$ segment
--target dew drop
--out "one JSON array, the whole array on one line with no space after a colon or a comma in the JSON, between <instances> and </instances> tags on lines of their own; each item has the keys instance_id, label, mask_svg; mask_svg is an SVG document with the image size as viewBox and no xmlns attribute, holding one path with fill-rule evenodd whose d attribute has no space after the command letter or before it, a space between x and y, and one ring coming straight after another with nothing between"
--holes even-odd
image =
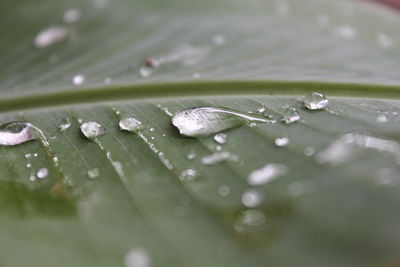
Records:
<instances>
[{"instance_id":1,"label":"dew drop","mask_svg":"<svg viewBox=\"0 0 400 267\"><path fill-rule=\"evenodd\" d=\"M126 117L128 118L124 118L119 121L119 127L121 130L128 131L133 133L137 133L139 131L144 129L142 122L132 117Z\"/></svg>"},{"instance_id":2,"label":"dew drop","mask_svg":"<svg viewBox=\"0 0 400 267\"><path fill-rule=\"evenodd\" d=\"M69 34L69 30L66 27L62 26L51 26L49 27L44 29L38 33L34 40L34 43L37 48L44 48L52 45L65 39L66 39Z\"/></svg>"},{"instance_id":3,"label":"dew drop","mask_svg":"<svg viewBox=\"0 0 400 267\"><path fill-rule=\"evenodd\" d=\"M216 151L221 151L222 149L223 148L219 145L218 144L215 148Z\"/></svg>"},{"instance_id":4,"label":"dew drop","mask_svg":"<svg viewBox=\"0 0 400 267\"><path fill-rule=\"evenodd\" d=\"M271 121L263 117L252 115L245 113L224 108L212 107L196 107L194 108L190 108L177 112L172 118L172 124L179 129L180 134L191 137L211 135L231 128L237 127L246 122L271 122Z\"/></svg>"},{"instance_id":5,"label":"dew drop","mask_svg":"<svg viewBox=\"0 0 400 267\"><path fill-rule=\"evenodd\" d=\"M288 106L284 106L283 116L281 120L283 122L287 124L290 124L296 122L300 120L300 116L296 108Z\"/></svg>"},{"instance_id":6,"label":"dew drop","mask_svg":"<svg viewBox=\"0 0 400 267\"><path fill-rule=\"evenodd\" d=\"M33 182L36 181L36 176L32 175L29 177L29 180Z\"/></svg>"},{"instance_id":7,"label":"dew drop","mask_svg":"<svg viewBox=\"0 0 400 267\"><path fill-rule=\"evenodd\" d=\"M151 258L150 254L146 249L142 248L135 248L131 250L126 254L124 259L125 267L148 267L150 266L152 261Z\"/></svg>"},{"instance_id":8,"label":"dew drop","mask_svg":"<svg viewBox=\"0 0 400 267\"><path fill-rule=\"evenodd\" d=\"M57 164L59 160L60 159L56 156L53 157L53 162Z\"/></svg>"},{"instance_id":9,"label":"dew drop","mask_svg":"<svg viewBox=\"0 0 400 267\"><path fill-rule=\"evenodd\" d=\"M234 161L238 161L238 156L226 151L222 152L216 152L210 155L206 156L204 156L201 160L201 162L205 165L211 165L219 163L229 159L230 160Z\"/></svg>"},{"instance_id":10,"label":"dew drop","mask_svg":"<svg viewBox=\"0 0 400 267\"><path fill-rule=\"evenodd\" d=\"M81 11L78 9L73 8L71 9L66 10L63 16L63 18L64 22L68 24L72 24L78 22L80 20L81 16Z\"/></svg>"},{"instance_id":11,"label":"dew drop","mask_svg":"<svg viewBox=\"0 0 400 267\"><path fill-rule=\"evenodd\" d=\"M31 124L26 122L10 122L0 126L0 145L5 146L11 146L20 144L37 138L42 135L41 131L38 128Z\"/></svg>"},{"instance_id":12,"label":"dew drop","mask_svg":"<svg viewBox=\"0 0 400 267\"><path fill-rule=\"evenodd\" d=\"M61 121L61 123L58 127L61 132L65 131L70 128L71 124L71 123L70 119L66 117L67 118L63 118Z\"/></svg>"},{"instance_id":13,"label":"dew drop","mask_svg":"<svg viewBox=\"0 0 400 267\"><path fill-rule=\"evenodd\" d=\"M225 185L221 185L218 189L218 191L219 195L224 197L228 195L229 195L230 191L230 190L229 186Z\"/></svg>"},{"instance_id":14,"label":"dew drop","mask_svg":"<svg viewBox=\"0 0 400 267\"><path fill-rule=\"evenodd\" d=\"M79 74L73 77L73 84L76 85L80 85L84 83L85 81L85 76L81 75L83 74Z\"/></svg>"},{"instance_id":15,"label":"dew drop","mask_svg":"<svg viewBox=\"0 0 400 267\"><path fill-rule=\"evenodd\" d=\"M259 169L253 171L249 174L248 179L248 183L251 185L256 186L268 183L274 180L283 175L287 172L287 168L283 165L280 164L270 163Z\"/></svg>"},{"instance_id":16,"label":"dew drop","mask_svg":"<svg viewBox=\"0 0 400 267\"><path fill-rule=\"evenodd\" d=\"M303 98L303 102L306 108L310 110L319 110L327 108L329 102L325 95L321 93L317 92L313 92L311 93L306 95L304 99Z\"/></svg>"},{"instance_id":17,"label":"dew drop","mask_svg":"<svg viewBox=\"0 0 400 267\"><path fill-rule=\"evenodd\" d=\"M186 169L181 172L179 176L179 179L182 181L190 181L194 180L197 176L198 175L196 170L191 168L190 169Z\"/></svg>"},{"instance_id":18,"label":"dew drop","mask_svg":"<svg viewBox=\"0 0 400 267\"><path fill-rule=\"evenodd\" d=\"M225 144L227 139L227 134L223 133L219 133L215 135L214 136L214 141L220 144Z\"/></svg>"},{"instance_id":19,"label":"dew drop","mask_svg":"<svg viewBox=\"0 0 400 267\"><path fill-rule=\"evenodd\" d=\"M90 140L93 140L98 137L104 135L105 132L103 127L99 123L91 121L92 122L88 122L81 124L80 129L84 136Z\"/></svg>"},{"instance_id":20,"label":"dew drop","mask_svg":"<svg viewBox=\"0 0 400 267\"><path fill-rule=\"evenodd\" d=\"M279 137L281 138L276 138L275 141L275 145L279 147L283 147L288 145L290 141L288 137Z\"/></svg>"},{"instance_id":21,"label":"dew drop","mask_svg":"<svg viewBox=\"0 0 400 267\"><path fill-rule=\"evenodd\" d=\"M100 173L99 169L98 168L94 168L89 170L88 169L87 176L91 179L95 179L99 177Z\"/></svg>"},{"instance_id":22,"label":"dew drop","mask_svg":"<svg viewBox=\"0 0 400 267\"><path fill-rule=\"evenodd\" d=\"M260 191L253 189L248 189L250 190L246 190L242 195L241 200L243 205L249 208L253 208L259 206L263 201L264 196L263 195Z\"/></svg>"},{"instance_id":23,"label":"dew drop","mask_svg":"<svg viewBox=\"0 0 400 267\"><path fill-rule=\"evenodd\" d=\"M42 168L38 170L36 174L36 177L40 179L43 179L47 177L49 173L47 168Z\"/></svg>"}]
</instances>

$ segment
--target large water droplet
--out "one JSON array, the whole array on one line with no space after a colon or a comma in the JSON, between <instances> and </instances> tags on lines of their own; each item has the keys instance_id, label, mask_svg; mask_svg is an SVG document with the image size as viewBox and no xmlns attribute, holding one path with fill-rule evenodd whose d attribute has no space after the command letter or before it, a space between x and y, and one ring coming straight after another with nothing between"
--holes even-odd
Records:
<instances>
[{"instance_id":1,"label":"large water droplet","mask_svg":"<svg viewBox=\"0 0 400 267\"><path fill-rule=\"evenodd\" d=\"M304 104L307 109L312 110L319 110L327 108L329 102L325 95L321 93L317 92L313 92L311 93L306 95L303 101Z\"/></svg>"},{"instance_id":2,"label":"large water droplet","mask_svg":"<svg viewBox=\"0 0 400 267\"><path fill-rule=\"evenodd\" d=\"M280 176L286 173L287 169L284 165L272 163L270 163L259 169L253 171L249 174L248 179L248 183L251 185L256 186L268 183L276 179Z\"/></svg>"},{"instance_id":3,"label":"large water droplet","mask_svg":"<svg viewBox=\"0 0 400 267\"><path fill-rule=\"evenodd\" d=\"M121 130L127 131L135 133L139 131L144 129L144 125L138 120L132 117L126 117L128 118L124 118L119 121L119 126Z\"/></svg>"},{"instance_id":4,"label":"large water droplet","mask_svg":"<svg viewBox=\"0 0 400 267\"><path fill-rule=\"evenodd\" d=\"M70 9L66 10L63 16L63 19L65 23L70 24L75 23L79 21L81 17L81 11L77 9L73 8L74 9Z\"/></svg>"},{"instance_id":5,"label":"large water droplet","mask_svg":"<svg viewBox=\"0 0 400 267\"><path fill-rule=\"evenodd\" d=\"M243 205L249 208L253 208L259 206L262 202L264 197L262 193L262 192L259 191L254 189L248 189L250 190L246 190L242 195L241 200Z\"/></svg>"},{"instance_id":6,"label":"large water droplet","mask_svg":"<svg viewBox=\"0 0 400 267\"><path fill-rule=\"evenodd\" d=\"M222 152L216 152L210 155L206 156L201 159L201 162L205 165L211 165L219 163L226 160L238 161L238 156L226 151Z\"/></svg>"},{"instance_id":7,"label":"large water droplet","mask_svg":"<svg viewBox=\"0 0 400 267\"><path fill-rule=\"evenodd\" d=\"M206 136L239 126L246 122L272 122L264 117L249 114L224 108L214 107L194 107L196 108L191 108L180 111L175 114L172 119L172 124L176 127L182 135L194 137L199 136Z\"/></svg>"},{"instance_id":8,"label":"large water droplet","mask_svg":"<svg viewBox=\"0 0 400 267\"><path fill-rule=\"evenodd\" d=\"M80 127L81 132L85 135L84 136L90 140L93 140L98 137L103 135L105 132L103 127L99 123L91 121L92 122L87 122L82 124Z\"/></svg>"},{"instance_id":9,"label":"large water droplet","mask_svg":"<svg viewBox=\"0 0 400 267\"><path fill-rule=\"evenodd\" d=\"M69 30L66 27L62 26L52 26L47 28L46 28L39 32L35 38L34 41L35 46L39 48L44 48L66 39L69 34Z\"/></svg>"},{"instance_id":10,"label":"large water droplet","mask_svg":"<svg viewBox=\"0 0 400 267\"><path fill-rule=\"evenodd\" d=\"M66 117L67 118L63 118L60 125L58 126L59 130L63 132L64 131L66 131L69 127L70 129L71 123L70 119Z\"/></svg>"},{"instance_id":11,"label":"large water droplet","mask_svg":"<svg viewBox=\"0 0 400 267\"><path fill-rule=\"evenodd\" d=\"M283 116L281 120L283 122L287 124L290 124L296 122L300 120L300 116L296 109L293 107L288 106L284 106Z\"/></svg>"},{"instance_id":12,"label":"large water droplet","mask_svg":"<svg viewBox=\"0 0 400 267\"><path fill-rule=\"evenodd\" d=\"M36 174L36 177L40 179L43 179L47 177L49 173L47 168L42 168L38 170Z\"/></svg>"},{"instance_id":13,"label":"large water droplet","mask_svg":"<svg viewBox=\"0 0 400 267\"><path fill-rule=\"evenodd\" d=\"M41 136L41 131L36 127L29 123L25 122L10 122L12 123L7 123L0 126L0 145L7 146L11 146L16 145L32 140L37 139L38 135Z\"/></svg>"},{"instance_id":14,"label":"large water droplet","mask_svg":"<svg viewBox=\"0 0 400 267\"><path fill-rule=\"evenodd\" d=\"M152 261L151 258L150 254L146 249L142 248L135 248L131 250L126 254L124 259L125 267L148 267L150 266Z\"/></svg>"}]
</instances>

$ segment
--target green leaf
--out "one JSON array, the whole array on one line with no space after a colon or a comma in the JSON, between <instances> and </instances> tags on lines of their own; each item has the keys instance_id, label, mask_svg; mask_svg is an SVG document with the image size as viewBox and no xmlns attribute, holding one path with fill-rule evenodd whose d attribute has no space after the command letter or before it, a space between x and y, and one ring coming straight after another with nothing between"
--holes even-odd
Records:
<instances>
[{"instance_id":1,"label":"green leaf","mask_svg":"<svg viewBox=\"0 0 400 267\"><path fill-rule=\"evenodd\" d=\"M109 0L81 1L42 0L38 2L3 0L0 10L0 24L2 56L0 60L0 123L27 121L43 131L47 142L36 140L14 146L0 147L0 266L7 266L283 266L393 266L399 263L400 143L400 92L398 71L400 67L399 14L367 2L317 0L291 1L234 0L148 1ZM171 115L188 108L201 106L222 107L240 112L257 114L260 106L279 122L251 124L224 131L227 143L219 144L211 137L183 137L171 123ZM41 30L58 25L66 28L66 38L46 47L37 47L34 40ZM329 100L329 109L316 111L305 110L301 98L313 90L326 94ZM81 133L80 123L95 121L104 127L106 133L91 142ZM128 116L140 121L144 127L134 133L119 130L119 120ZM279 121L287 105L297 108L301 121L289 124ZM77 9L82 17L71 25L62 21L67 9ZM264 174L275 167L280 171L256 184L249 182L249 175ZM162 63L159 67L146 67L151 76L140 77L140 69L147 64ZM223 158L214 164L204 164L205 158L216 153ZM282 147L275 144L276 138L289 138L289 144ZM62 131L58 128L67 117L72 126ZM40 180L36 173L45 167L49 174Z\"/></svg>"}]
</instances>

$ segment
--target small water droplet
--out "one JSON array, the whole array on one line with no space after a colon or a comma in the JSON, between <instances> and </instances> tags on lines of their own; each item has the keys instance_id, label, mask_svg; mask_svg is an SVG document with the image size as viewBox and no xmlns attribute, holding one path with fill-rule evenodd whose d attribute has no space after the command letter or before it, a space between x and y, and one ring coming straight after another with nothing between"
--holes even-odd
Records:
<instances>
[{"instance_id":1,"label":"small water droplet","mask_svg":"<svg viewBox=\"0 0 400 267\"><path fill-rule=\"evenodd\" d=\"M66 117L65 119L64 117L61 121L61 123L58 127L61 132L66 131L69 127L70 129L71 123L70 119Z\"/></svg>"},{"instance_id":2,"label":"small water droplet","mask_svg":"<svg viewBox=\"0 0 400 267\"><path fill-rule=\"evenodd\" d=\"M380 114L382 115L379 115L376 119L377 122L380 123L384 123L388 121L388 119L386 115Z\"/></svg>"},{"instance_id":3,"label":"small water droplet","mask_svg":"<svg viewBox=\"0 0 400 267\"><path fill-rule=\"evenodd\" d=\"M287 168L283 165L280 164L270 163L259 169L253 171L249 174L248 179L248 183L251 185L256 186L268 183L274 180L283 175L287 172Z\"/></svg>"},{"instance_id":4,"label":"small water droplet","mask_svg":"<svg viewBox=\"0 0 400 267\"><path fill-rule=\"evenodd\" d=\"M315 151L316 150L312 147L307 147L304 149L304 153L306 156L310 156L314 155Z\"/></svg>"},{"instance_id":5,"label":"small water droplet","mask_svg":"<svg viewBox=\"0 0 400 267\"><path fill-rule=\"evenodd\" d=\"M78 9L73 8L71 9L66 10L63 16L63 18L64 22L68 24L72 24L78 22L80 20L81 16L81 11Z\"/></svg>"},{"instance_id":6,"label":"small water droplet","mask_svg":"<svg viewBox=\"0 0 400 267\"><path fill-rule=\"evenodd\" d=\"M199 79L201 76L201 74L196 72L197 73L193 73L192 77L195 79Z\"/></svg>"},{"instance_id":7,"label":"small water droplet","mask_svg":"<svg viewBox=\"0 0 400 267\"><path fill-rule=\"evenodd\" d=\"M42 135L41 131L38 128L31 124L26 122L10 122L0 126L0 145L5 146L11 146L20 144L28 141L33 140Z\"/></svg>"},{"instance_id":8,"label":"small water droplet","mask_svg":"<svg viewBox=\"0 0 400 267\"><path fill-rule=\"evenodd\" d=\"M196 158L196 153L192 151L188 154L187 155L187 159L190 160L194 160L192 159Z\"/></svg>"},{"instance_id":9,"label":"small water droplet","mask_svg":"<svg viewBox=\"0 0 400 267\"><path fill-rule=\"evenodd\" d=\"M218 34L219 35L215 35L212 40L214 45L217 46L221 46L225 44L226 43L226 39L225 36Z\"/></svg>"},{"instance_id":10,"label":"small water droplet","mask_svg":"<svg viewBox=\"0 0 400 267\"><path fill-rule=\"evenodd\" d=\"M152 261L150 253L145 249L143 248L135 248L131 250L126 254L124 259L125 267L148 267L150 266Z\"/></svg>"},{"instance_id":11,"label":"small water droplet","mask_svg":"<svg viewBox=\"0 0 400 267\"><path fill-rule=\"evenodd\" d=\"M215 135L214 136L214 141L220 144L225 144L227 139L227 134L223 133L219 133Z\"/></svg>"},{"instance_id":12,"label":"small water droplet","mask_svg":"<svg viewBox=\"0 0 400 267\"><path fill-rule=\"evenodd\" d=\"M246 227L253 226L257 226L261 225L266 222L266 217L263 212L257 209L249 209L244 211L240 214L238 219L235 224L235 229L240 232L244 230Z\"/></svg>"},{"instance_id":13,"label":"small water droplet","mask_svg":"<svg viewBox=\"0 0 400 267\"><path fill-rule=\"evenodd\" d=\"M29 177L29 180L33 182L36 181L36 176L32 175Z\"/></svg>"},{"instance_id":14,"label":"small water droplet","mask_svg":"<svg viewBox=\"0 0 400 267\"><path fill-rule=\"evenodd\" d=\"M348 40L353 40L356 36L356 32L352 26L348 25L343 25L335 28L335 33L340 37L343 39Z\"/></svg>"},{"instance_id":15,"label":"small water droplet","mask_svg":"<svg viewBox=\"0 0 400 267\"><path fill-rule=\"evenodd\" d=\"M156 129L152 127L148 130L151 132L154 132L155 130Z\"/></svg>"},{"instance_id":16,"label":"small water droplet","mask_svg":"<svg viewBox=\"0 0 400 267\"><path fill-rule=\"evenodd\" d=\"M107 84L111 84L112 82L112 78L108 77L104 79L104 83Z\"/></svg>"},{"instance_id":17,"label":"small water droplet","mask_svg":"<svg viewBox=\"0 0 400 267\"><path fill-rule=\"evenodd\" d=\"M53 162L56 163L58 163L59 159L57 156L54 156L53 158Z\"/></svg>"},{"instance_id":18,"label":"small water droplet","mask_svg":"<svg viewBox=\"0 0 400 267\"><path fill-rule=\"evenodd\" d=\"M264 197L262 193L262 192L259 191L254 189L248 189L250 190L246 190L242 195L241 200L243 205L249 208L253 208L259 206L263 201Z\"/></svg>"},{"instance_id":19,"label":"small water droplet","mask_svg":"<svg viewBox=\"0 0 400 267\"><path fill-rule=\"evenodd\" d=\"M141 77L144 78L148 77L152 74L153 70L151 68L147 67L142 67L138 70L140 71L138 72Z\"/></svg>"},{"instance_id":20,"label":"small water droplet","mask_svg":"<svg viewBox=\"0 0 400 267\"><path fill-rule=\"evenodd\" d=\"M226 160L239 161L238 156L226 151L222 152L216 152L210 155L206 156L204 156L201 160L201 162L205 165L211 165L219 163Z\"/></svg>"},{"instance_id":21,"label":"small water droplet","mask_svg":"<svg viewBox=\"0 0 400 267\"><path fill-rule=\"evenodd\" d=\"M33 155L34 157L38 157L38 153L34 153Z\"/></svg>"},{"instance_id":22,"label":"small water droplet","mask_svg":"<svg viewBox=\"0 0 400 267\"><path fill-rule=\"evenodd\" d=\"M290 184L289 185L287 189L288 193L293 196L296 197L300 196L300 195L304 194L305 190L305 188L303 184L299 182L294 182Z\"/></svg>"},{"instance_id":23,"label":"small water droplet","mask_svg":"<svg viewBox=\"0 0 400 267\"><path fill-rule=\"evenodd\" d=\"M283 116L281 120L283 122L287 124L290 124L296 122L300 120L300 116L296 109L296 108L289 106L284 106Z\"/></svg>"},{"instance_id":24,"label":"small water droplet","mask_svg":"<svg viewBox=\"0 0 400 267\"><path fill-rule=\"evenodd\" d=\"M191 168L190 169L186 169L181 172L179 176L179 179L182 181L190 181L194 180L197 176L198 175L196 170Z\"/></svg>"},{"instance_id":25,"label":"small water droplet","mask_svg":"<svg viewBox=\"0 0 400 267\"><path fill-rule=\"evenodd\" d=\"M49 173L47 168L42 168L38 170L36 174L36 177L40 179L43 179L47 177Z\"/></svg>"},{"instance_id":26,"label":"small water droplet","mask_svg":"<svg viewBox=\"0 0 400 267\"><path fill-rule=\"evenodd\" d=\"M98 137L104 135L105 132L103 127L99 123L91 121L92 122L88 122L81 124L80 129L84 136L90 140L93 140Z\"/></svg>"},{"instance_id":27,"label":"small water droplet","mask_svg":"<svg viewBox=\"0 0 400 267\"><path fill-rule=\"evenodd\" d=\"M27 159L30 158L31 158L32 154L28 153L23 156Z\"/></svg>"},{"instance_id":28,"label":"small water droplet","mask_svg":"<svg viewBox=\"0 0 400 267\"><path fill-rule=\"evenodd\" d=\"M83 123L83 119L79 118L77 120L79 124L82 124Z\"/></svg>"},{"instance_id":29,"label":"small water droplet","mask_svg":"<svg viewBox=\"0 0 400 267\"><path fill-rule=\"evenodd\" d=\"M223 148L219 145L218 144L215 148L216 151L221 151L222 149Z\"/></svg>"},{"instance_id":30,"label":"small water droplet","mask_svg":"<svg viewBox=\"0 0 400 267\"><path fill-rule=\"evenodd\" d=\"M100 173L99 169L98 168L94 168L89 170L88 169L87 176L91 179L95 179L99 177Z\"/></svg>"},{"instance_id":31,"label":"small water droplet","mask_svg":"<svg viewBox=\"0 0 400 267\"><path fill-rule=\"evenodd\" d=\"M26 166L26 168L31 168L32 167L31 163L27 163Z\"/></svg>"},{"instance_id":32,"label":"small water droplet","mask_svg":"<svg viewBox=\"0 0 400 267\"><path fill-rule=\"evenodd\" d=\"M263 115L266 111L267 110L266 106L262 104L263 105L260 105L257 109L257 110L260 115Z\"/></svg>"},{"instance_id":33,"label":"small water droplet","mask_svg":"<svg viewBox=\"0 0 400 267\"><path fill-rule=\"evenodd\" d=\"M287 146L288 145L290 141L288 137L282 137L280 138L276 138L275 141L276 146L281 147Z\"/></svg>"},{"instance_id":34,"label":"small water droplet","mask_svg":"<svg viewBox=\"0 0 400 267\"><path fill-rule=\"evenodd\" d=\"M194 137L199 136L206 136L239 126L246 122L272 122L264 117L253 115L249 115L246 113L223 108L213 107L197 107L195 108L190 108L177 112L172 119L172 124L176 127L182 135Z\"/></svg>"},{"instance_id":35,"label":"small water droplet","mask_svg":"<svg viewBox=\"0 0 400 267\"><path fill-rule=\"evenodd\" d=\"M317 92L313 92L311 93L306 95L304 99L303 98L303 102L306 108L310 110L319 110L327 108L329 102L325 95L321 93Z\"/></svg>"},{"instance_id":36,"label":"small water droplet","mask_svg":"<svg viewBox=\"0 0 400 267\"><path fill-rule=\"evenodd\" d=\"M230 190L229 186L225 185L221 185L218 189L218 191L219 195L224 197L228 195L229 195L230 191Z\"/></svg>"},{"instance_id":37,"label":"small water droplet","mask_svg":"<svg viewBox=\"0 0 400 267\"><path fill-rule=\"evenodd\" d=\"M133 133L137 133L139 131L144 129L142 122L132 117L126 117L128 118L124 118L119 121L119 126L121 130L128 131Z\"/></svg>"},{"instance_id":38,"label":"small water droplet","mask_svg":"<svg viewBox=\"0 0 400 267\"><path fill-rule=\"evenodd\" d=\"M383 33L378 33L377 37L376 38L377 44L383 48L388 48L392 46L393 46L393 42L392 38L387 35Z\"/></svg>"},{"instance_id":39,"label":"small water droplet","mask_svg":"<svg viewBox=\"0 0 400 267\"><path fill-rule=\"evenodd\" d=\"M34 40L34 43L37 48L44 48L50 46L67 38L69 34L69 30L66 27L62 26L51 26L49 27L44 29L37 34Z\"/></svg>"},{"instance_id":40,"label":"small water droplet","mask_svg":"<svg viewBox=\"0 0 400 267\"><path fill-rule=\"evenodd\" d=\"M73 77L73 84L76 85L80 85L84 83L85 81L85 76L81 74L79 74Z\"/></svg>"}]
</instances>

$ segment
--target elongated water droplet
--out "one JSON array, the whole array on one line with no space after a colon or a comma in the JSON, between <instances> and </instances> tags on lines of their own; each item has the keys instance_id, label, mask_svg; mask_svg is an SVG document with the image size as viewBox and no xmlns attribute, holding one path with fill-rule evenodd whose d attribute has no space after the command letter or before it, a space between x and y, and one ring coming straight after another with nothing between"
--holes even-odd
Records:
<instances>
[{"instance_id":1,"label":"elongated water droplet","mask_svg":"<svg viewBox=\"0 0 400 267\"><path fill-rule=\"evenodd\" d=\"M80 127L81 132L85 135L84 136L90 140L93 140L98 137L104 135L105 132L103 127L99 123L91 121L92 122L87 122L82 124Z\"/></svg>"},{"instance_id":2,"label":"elongated water droplet","mask_svg":"<svg viewBox=\"0 0 400 267\"><path fill-rule=\"evenodd\" d=\"M11 146L20 144L28 141L33 140L41 136L40 133L41 133L39 129L31 124L26 122L10 122L12 123L7 123L0 126L0 145L7 146Z\"/></svg>"},{"instance_id":3,"label":"elongated water droplet","mask_svg":"<svg viewBox=\"0 0 400 267\"><path fill-rule=\"evenodd\" d=\"M39 48L44 48L66 39L69 34L69 30L66 27L62 26L52 26L47 28L46 28L39 32L35 38L34 41L35 46Z\"/></svg>"},{"instance_id":4,"label":"elongated water droplet","mask_svg":"<svg viewBox=\"0 0 400 267\"><path fill-rule=\"evenodd\" d=\"M100 174L100 172L98 168L95 168L88 170L87 174L90 179L96 179Z\"/></svg>"},{"instance_id":5,"label":"elongated water droplet","mask_svg":"<svg viewBox=\"0 0 400 267\"><path fill-rule=\"evenodd\" d=\"M304 104L307 109L312 110L319 110L327 108L329 102L325 95L321 93L317 92L313 92L311 93L306 95L303 101Z\"/></svg>"},{"instance_id":6,"label":"elongated water droplet","mask_svg":"<svg viewBox=\"0 0 400 267\"><path fill-rule=\"evenodd\" d=\"M290 141L288 137L282 137L280 138L276 138L275 141L276 146L281 147L287 146L288 145Z\"/></svg>"},{"instance_id":7,"label":"elongated water droplet","mask_svg":"<svg viewBox=\"0 0 400 267\"><path fill-rule=\"evenodd\" d=\"M238 161L238 157L230 152L225 151L223 152L216 152L210 155L206 156L201 159L201 162L206 165L211 165L219 163L226 160Z\"/></svg>"},{"instance_id":8,"label":"elongated water droplet","mask_svg":"<svg viewBox=\"0 0 400 267\"><path fill-rule=\"evenodd\" d=\"M126 254L124 259L125 267L148 267L150 266L152 261L151 258L150 254L146 249L142 248L135 248L131 250Z\"/></svg>"},{"instance_id":9,"label":"elongated water droplet","mask_svg":"<svg viewBox=\"0 0 400 267\"><path fill-rule=\"evenodd\" d=\"M227 139L227 135L224 133L219 133L215 135L214 136L214 141L220 144L225 144Z\"/></svg>"},{"instance_id":10,"label":"elongated water droplet","mask_svg":"<svg viewBox=\"0 0 400 267\"><path fill-rule=\"evenodd\" d=\"M248 189L250 190L246 190L242 195L241 200L243 205L249 208L253 208L259 206L262 202L264 197L262 193L262 192L259 191L254 189Z\"/></svg>"},{"instance_id":11,"label":"elongated water droplet","mask_svg":"<svg viewBox=\"0 0 400 267\"><path fill-rule=\"evenodd\" d=\"M81 74L79 74L73 77L73 84L76 85L80 85L84 83L85 81L85 76Z\"/></svg>"},{"instance_id":12,"label":"elongated water droplet","mask_svg":"<svg viewBox=\"0 0 400 267\"><path fill-rule=\"evenodd\" d=\"M69 127L70 129L71 123L70 119L66 117L67 118L63 118L60 125L58 126L59 130L63 132L64 131L66 131Z\"/></svg>"},{"instance_id":13,"label":"elongated water droplet","mask_svg":"<svg viewBox=\"0 0 400 267\"><path fill-rule=\"evenodd\" d=\"M74 9L70 9L66 10L63 16L63 19L65 23L70 24L75 23L79 21L81 17L81 11L78 9L72 8Z\"/></svg>"},{"instance_id":14,"label":"elongated water droplet","mask_svg":"<svg viewBox=\"0 0 400 267\"><path fill-rule=\"evenodd\" d=\"M36 174L36 177L40 179L43 179L47 177L49 173L47 168L42 168L38 170Z\"/></svg>"},{"instance_id":15,"label":"elongated water droplet","mask_svg":"<svg viewBox=\"0 0 400 267\"><path fill-rule=\"evenodd\" d=\"M296 109L296 108L288 106L284 106L283 116L281 120L283 122L287 124L290 124L296 122L300 120L300 116Z\"/></svg>"},{"instance_id":16,"label":"elongated water droplet","mask_svg":"<svg viewBox=\"0 0 400 267\"><path fill-rule=\"evenodd\" d=\"M172 124L176 127L182 135L194 137L199 136L205 136L213 134L232 128L239 126L246 122L272 122L269 120L260 116L250 115L245 113L224 108L214 107L194 107L196 108L191 108L180 111L175 114L172 119Z\"/></svg>"},{"instance_id":17,"label":"elongated water droplet","mask_svg":"<svg viewBox=\"0 0 400 267\"><path fill-rule=\"evenodd\" d=\"M127 131L135 133L139 131L144 129L144 125L138 120L132 117L126 117L128 118L124 118L119 121L119 126L121 130Z\"/></svg>"},{"instance_id":18,"label":"elongated water droplet","mask_svg":"<svg viewBox=\"0 0 400 267\"><path fill-rule=\"evenodd\" d=\"M268 183L276 179L280 176L286 173L287 169L284 165L272 163L270 163L259 169L253 171L249 174L248 179L248 183L251 185L256 186Z\"/></svg>"},{"instance_id":19,"label":"elongated water droplet","mask_svg":"<svg viewBox=\"0 0 400 267\"><path fill-rule=\"evenodd\" d=\"M183 181L190 181L194 180L197 176L198 175L196 170L191 168L190 169L186 169L181 172L179 176L180 180Z\"/></svg>"}]
</instances>

